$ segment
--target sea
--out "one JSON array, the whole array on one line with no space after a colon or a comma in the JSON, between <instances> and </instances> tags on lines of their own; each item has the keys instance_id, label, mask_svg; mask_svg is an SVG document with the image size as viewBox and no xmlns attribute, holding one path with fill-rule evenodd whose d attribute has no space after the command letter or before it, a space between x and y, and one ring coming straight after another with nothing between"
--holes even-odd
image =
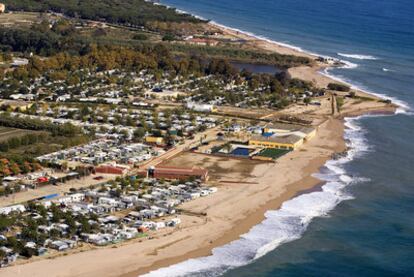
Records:
<instances>
[{"instance_id":1,"label":"sea","mask_svg":"<svg viewBox=\"0 0 414 277\"><path fill-rule=\"evenodd\" d=\"M414 0L162 0L161 3L238 30L308 52L340 59L347 64L342 68L328 70L322 73L348 82L354 86L390 99L402 107L393 115L368 115L355 118L347 118L345 137L350 150L347 155L337 160L328 161L316 176L326 183L318 190L304 193L284 203L280 209L265 212L266 219L236 240L228 244L214 249L211 256L193 259L151 272L148 276L389 276L414 276L414 118L412 110L414 106Z\"/></svg>"}]
</instances>

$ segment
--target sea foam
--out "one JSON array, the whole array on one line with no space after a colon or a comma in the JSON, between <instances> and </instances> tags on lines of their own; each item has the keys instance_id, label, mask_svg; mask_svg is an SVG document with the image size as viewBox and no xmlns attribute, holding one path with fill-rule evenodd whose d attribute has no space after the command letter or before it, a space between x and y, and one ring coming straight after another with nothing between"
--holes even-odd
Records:
<instances>
[{"instance_id":1,"label":"sea foam","mask_svg":"<svg viewBox=\"0 0 414 277\"><path fill-rule=\"evenodd\" d=\"M342 201L353 199L352 195L347 190L347 186L367 181L367 179L347 174L345 166L350 161L367 153L370 149L364 136L365 132L358 123L360 116L356 118L345 118L346 129L344 135L349 149L345 155L337 159L327 161L321 171L314 176L325 182L320 190L299 195L283 203L280 209L266 212L264 221L250 229L248 233L242 235L239 239L220 247L215 248L210 256L192 259L164 268L156 270L144 275L148 277L179 276L218 276L230 269L246 265L274 250L279 246L294 240L300 239L314 218L328 216L330 212Z\"/></svg>"},{"instance_id":2,"label":"sea foam","mask_svg":"<svg viewBox=\"0 0 414 277\"><path fill-rule=\"evenodd\" d=\"M350 62L351 61L344 60L340 60L340 63L341 61L344 65L343 64L342 68L349 69L353 69L358 67L358 64Z\"/></svg>"},{"instance_id":3,"label":"sea foam","mask_svg":"<svg viewBox=\"0 0 414 277\"><path fill-rule=\"evenodd\" d=\"M378 60L378 58L374 56L368 55L352 54L338 53L338 55L343 57L355 59L362 60Z\"/></svg>"}]
</instances>

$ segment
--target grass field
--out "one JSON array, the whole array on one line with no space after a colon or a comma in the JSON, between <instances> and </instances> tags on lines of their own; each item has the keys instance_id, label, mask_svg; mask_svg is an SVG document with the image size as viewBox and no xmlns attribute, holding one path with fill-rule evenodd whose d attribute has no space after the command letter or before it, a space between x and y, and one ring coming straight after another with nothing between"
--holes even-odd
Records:
<instances>
[{"instance_id":1,"label":"grass field","mask_svg":"<svg viewBox=\"0 0 414 277\"><path fill-rule=\"evenodd\" d=\"M20 137L27 134L32 133L34 133L34 131L28 130L19 129L6 127L0 127L0 142L1 142L5 141L13 137Z\"/></svg>"},{"instance_id":2,"label":"grass field","mask_svg":"<svg viewBox=\"0 0 414 277\"><path fill-rule=\"evenodd\" d=\"M290 150L276 149L271 148L267 148L263 150L257 155L259 156L268 157L274 159L276 159L290 152Z\"/></svg>"}]
</instances>

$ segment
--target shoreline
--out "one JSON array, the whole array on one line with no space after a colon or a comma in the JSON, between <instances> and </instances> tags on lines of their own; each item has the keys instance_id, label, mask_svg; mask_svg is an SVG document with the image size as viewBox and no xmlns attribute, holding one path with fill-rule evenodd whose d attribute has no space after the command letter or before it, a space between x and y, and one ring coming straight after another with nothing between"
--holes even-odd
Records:
<instances>
[{"instance_id":1,"label":"shoreline","mask_svg":"<svg viewBox=\"0 0 414 277\"><path fill-rule=\"evenodd\" d=\"M158 261L151 265L129 273L121 275L121 277L136 277L158 269L170 266L187 260L211 255L213 249L227 244L240 238L241 235L245 234L253 227L259 224L266 219L265 212L272 211L280 209L283 203L300 195L308 193L316 188L321 188L325 182L311 176L308 176L302 180L290 185L290 187L297 187L299 190L289 190L282 194L279 198L271 200L263 205L243 219L235 223L236 227L229 231L223 234L223 236L209 245L207 245L202 248L186 253L176 257ZM325 165L323 165L318 168L321 168Z\"/></svg>"},{"instance_id":2,"label":"shoreline","mask_svg":"<svg viewBox=\"0 0 414 277\"><path fill-rule=\"evenodd\" d=\"M231 27L218 23L214 21L209 21L207 24L212 27L233 35L234 36L247 41L255 41L272 44L280 48L278 53L288 55L292 55L306 57L314 59L320 56L316 54L306 51L299 47L284 43L272 40L268 38L260 36L250 32Z\"/></svg>"},{"instance_id":3,"label":"shoreline","mask_svg":"<svg viewBox=\"0 0 414 277\"><path fill-rule=\"evenodd\" d=\"M219 207L214 210L214 204L232 195L226 190L232 190L231 185L223 186L222 198L213 196L202 203L189 203L188 206L197 209L203 208L212 210L212 216L208 213L205 223L184 228L173 232L167 236L141 242L135 241L114 247L99 248L95 250L71 254L51 260L44 259L1 269L3 276L44 276L48 273L52 276L86 276L97 275L105 277L115 276L134 277L157 269L175 264L186 260L210 255L213 249L227 244L237 239L264 220L266 211L279 209L283 203L302 194L308 193L323 186L324 181L312 176L320 170L331 159L335 153L343 153L346 149L344 135L344 117L356 117L372 113L377 114L390 114L395 113L397 105L390 106L354 109L345 112L336 118L331 118L320 126L317 137L304 147L305 152L298 151L276 163L271 169L288 170L300 165L297 174L300 178L296 180L291 175L276 184L269 184L276 174L257 176L260 183L260 189L249 188L248 185L240 185L240 190L245 189L254 196L236 190L237 194L235 200L239 202L252 200L252 205L257 204L257 208L245 207L239 204L242 210L228 214L225 209L238 209L231 207L232 202L223 204L224 216L218 214ZM247 37L261 49L287 54L309 56L313 58L319 57L272 41L263 39L211 22L215 27L233 32L239 32L241 37ZM294 69L292 73L323 86L328 81L337 81L328 76L323 75L320 70L332 68L327 66L319 65ZM380 100L379 96L357 89L357 92ZM202 226L212 228L217 227L217 231L212 232L204 231ZM62 273L58 270L66 265L68 270ZM256 166L254 170L265 170L260 166ZM246 212L246 216L239 213ZM230 215L235 216L229 220Z\"/></svg>"},{"instance_id":4,"label":"shoreline","mask_svg":"<svg viewBox=\"0 0 414 277\"><path fill-rule=\"evenodd\" d=\"M358 94L371 97L375 99L386 100L391 100L396 107L405 110L409 109L408 105L404 102L388 95L369 91L352 84L352 82L336 76L330 73L329 70L335 69L348 68L352 69L351 63L347 61L337 58L333 58L345 64L342 66L337 66L316 62L317 57L332 58L331 57L310 52L305 50L300 47L276 41L269 38L260 36L253 33L224 25L213 21L208 21L208 25L240 39L243 39L249 42L253 42L256 49L288 55L300 56L312 59L315 63L314 65L291 68L288 70L289 74L293 77L301 78L305 80L310 81L321 87L326 87L329 82L341 83L347 85Z\"/></svg>"}]
</instances>

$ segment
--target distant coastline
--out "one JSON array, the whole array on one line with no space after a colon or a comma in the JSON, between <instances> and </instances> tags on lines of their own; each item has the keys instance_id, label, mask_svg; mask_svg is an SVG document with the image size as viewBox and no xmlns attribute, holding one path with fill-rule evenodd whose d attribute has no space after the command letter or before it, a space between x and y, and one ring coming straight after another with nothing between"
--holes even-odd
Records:
<instances>
[{"instance_id":1,"label":"distant coastline","mask_svg":"<svg viewBox=\"0 0 414 277\"><path fill-rule=\"evenodd\" d=\"M174 8L177 12L193 16L199 19L208 21L208 24L226 32L230 32L241 38L246 38L261 41L276 46L277 49L270 49L282 54L304 56L313 59L320 57L327 58L331 58L333 57L326 56L306 50L298 46L278 41L259 35L233 27L227 26L218 22L207 19L200 15L170 6L161 2L157 2L157 5L162 5L168 8ZM364 94L367 94L379 98L379 99L390 100L398 106L397 112L403 112L409 109L408 104L400 100L390 96L361 88L353 84L351 80L347 80L328 72L335 67L326 65L316 69L317 73L330 79L331 81L343 83L348 85L352 88ZM349 58L376 60L378 58L368 55L357 55L338 53L338 56ZM346 60L338 60L344 63L344 68L354 68L356 65Z\"/></svg>"}]
</instances>

